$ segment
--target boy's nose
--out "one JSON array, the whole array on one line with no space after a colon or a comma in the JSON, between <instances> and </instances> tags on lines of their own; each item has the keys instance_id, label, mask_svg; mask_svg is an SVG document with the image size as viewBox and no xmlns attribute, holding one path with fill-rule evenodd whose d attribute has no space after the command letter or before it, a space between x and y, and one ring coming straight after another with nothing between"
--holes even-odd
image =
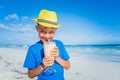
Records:
<instances>
[{"instance_id":1,"label":"boy's nose","mask_svg":"<svg viewBox=\"0 0 120 80\"><path fill-rule=\"evenodd\" d=\"M46 33L45 38L49 38L50 37L48 33L47 35Z\"/></svg>"},{"instance_id":2,"label":"boy's nose","mask_svg":"<svg viewBox=\"0 0 120 80\"><path fill-rule=\"evenodd\" d=\"M47 34L45 36L46 41L50 41L50 36L51 35Z\"/></svg>"}]
</instances>

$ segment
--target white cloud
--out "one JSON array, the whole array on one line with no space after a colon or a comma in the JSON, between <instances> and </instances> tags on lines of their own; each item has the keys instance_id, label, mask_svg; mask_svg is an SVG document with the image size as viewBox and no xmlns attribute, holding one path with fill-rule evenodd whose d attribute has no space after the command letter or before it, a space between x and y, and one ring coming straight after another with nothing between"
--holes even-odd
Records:
<instances>
[{"instance_id":1,"label":"white cloud","mask_svg":"<svg viewBox=\"0 0 120 80\"><path fill-rule=\"evenodd\" d=\"M15 12L14 14L10 14L4 17L6 18L3 19L8 20L12 20L23 21L32 20L28 18L30 17L24 16L18 16Z\"/></svg>"},{"instance_id":2,"label":"white cloud","mask_svg":"<svg viewBox=\"0 0 120 80\"><path fill-rule=\"evenodd\" d=\"M15 14L10 14L7 16L5 16L5 20L8 20L13 19L18 20L19 18L19 16L18 15L14 13Z\"/></svg>"},{"instance_id":3,"label":"white cloud","mask_svg":"<svg viewBox=\"0 0 120 80\"><path fill-rule=\"evenodd\" d=\"M28 24L12 24L8 25L0 24L0 30L5 30L15 32L27 33L31 33L29 32L34 33L35 31L34 25Z\"/></svg>"},{"instance_id":4,"label":"white cloud","mask_svg":"<svg viewBox=\"0 0 120 80\"><path fill-rule=\"evenodd\" d=\"M19 24L19 28L18 26L19 30L18 31L26 33L26 32L30 33L28 32L34 32L35 30L33 25L29 24Z\"/></svg>"},{"instance_id":5,"label":"white cloud","mask_svg":"<svg viewBox=\"0 0 120 80\"><path fill-rule=\"evenodd\" d=\"M27 16L23 16L21 17L22 21L25 21L29 18Z\"/></svg>"},{"instance_id":6,"label":"white cloud","mask_svg":"<svg viewBox=\"0 0 120 80\"><path fill-rule=\"evenodd\" d=\"M1 42L2 43L10 42L7 44L13 44L11 43L16 44L24 44L22 43L26 44L30 44L35 42L33 41L37 41L38 38L37 33L35 29L34 25L30 24L11 24L7 25L3 24L0 23L0 33L3 34L3 33L6 35L0 35L1 39L2 39Z\"/></svg>"},{"instance_id":7,"label":"white cloud","mask_svg":"<svg viewBox=\"0 0 120 80\"><path fill-rule=\"evenodd\" d=\"M13 29L16 31L14 32L20 32L25 33L29 32L27 33L31 32L35 32L34 25L30 24L12 24L8 25Z\"/></svg>"},{"instance_id":8,"label":"white cloud","mask_svg":"<svg viewBox=\"0 0 120 80\"><path fill-rule=\"evenodd\" d=\"M9 17L7 16L6 15L5 20L9 20Z\"/></svg>"},{"instance_id":9,"label":"white cloud","mask_svg":"<svg viewBox=\"0 0 120 80\"><path fill-rule=\"evenodd\" d=\"M13 29L8 26L4 25L5 24L0 24L0 29L11 31L15 31Z\"/></svg>"}]
</instances>

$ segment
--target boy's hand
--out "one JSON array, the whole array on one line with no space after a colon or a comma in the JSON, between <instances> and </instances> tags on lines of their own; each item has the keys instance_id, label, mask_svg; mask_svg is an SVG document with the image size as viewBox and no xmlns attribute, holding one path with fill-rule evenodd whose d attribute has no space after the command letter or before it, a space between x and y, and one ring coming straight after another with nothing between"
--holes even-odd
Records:
<instances>
[{"instance_id":1,"label":"boy's hand","mask_svg":"<svg viewBox=\"0 0 120 80\"><path fill-rule=\"evenodd\" d=\"M59 51L57 47L54 47L50 52L50 56L53 57L54 57L54 59L58 57L59 55Z\"/></svg>"},{"instance_id":2,"label":"boy's hand","mask_svg":"<svg viewBox=\"0 0 120 80\"><path fill-rule=\"evenodd\" d=\"M43 58L43 62L42 63L44 67L45 68L52 65L54 62L54 58L50 56L47 56Z\"/></svg>"}]
</instances>

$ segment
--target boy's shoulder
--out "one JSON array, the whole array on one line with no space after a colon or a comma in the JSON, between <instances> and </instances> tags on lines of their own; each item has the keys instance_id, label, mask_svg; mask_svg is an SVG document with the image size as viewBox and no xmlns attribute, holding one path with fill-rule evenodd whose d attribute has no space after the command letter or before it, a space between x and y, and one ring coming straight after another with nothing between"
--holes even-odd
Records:
<instances>
[{"instance_id":1,"label":"boy's shoulder","mask_svg":"<svg viewBox=\"0 0 120 80\"><path fill-rule=\"evenodd\" d=\"M62 41L58 40L52 40L56 43L64 43Z\"/></svg>"},{"instance_id":2,"label":"boy's shoulder","mask_svg":"<svg viewBox=\"0 0 120 80\"><path fill-rule=\"evenodd\" d=\"M29 48L37 48L42 47L42 44L39 42L35 42L37 43L33 43Z\"/></svg>"},{"instance_id":3,"label":"boy's shoulder","mask_svg":"<svg viewBox=\"0 0 120 80\"><path fill-rule=\"evenodd\" d=\"M53 40L57 45L62 46L64 45L62 41L58 40Z\"/></svg>"}]
</instances>

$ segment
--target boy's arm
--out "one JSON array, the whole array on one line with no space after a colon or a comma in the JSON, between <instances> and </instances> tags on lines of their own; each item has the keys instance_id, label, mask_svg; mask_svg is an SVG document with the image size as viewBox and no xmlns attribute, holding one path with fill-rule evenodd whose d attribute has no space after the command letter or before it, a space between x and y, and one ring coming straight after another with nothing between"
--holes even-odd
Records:
<instances>
[{"instance_id":1,"label":"boy's arm","mask_svg":"<svg viewBox=\"0 0 120 80\"><path fill-rule=\"evenodd\" d=\"M56 62L57 62L64 68L67 70L70 68L70 64L69 60L65 60L59 57L57 57L55 58Z\"/></svg>"},{"instance_id":2,"label":"boy's arm","mask_svg":"<svg viewBox=\"0 0 120 80\"><path fill-rule=\"evenodd\" d=\"M40 74L43 70L49 66L52 66L50 65L54 63L54 59L53 58L52 60L50 56L47 56L43 58L42 63L41 65L34 69L28 69L28 75L31 79L32 78Z\"/></svg>"},{"instance_id":3,"label":"boy's arm","mask_svg":"<svg viewBox=\"0 0 120 80\"><path fill-rule=\"evenodd\" d=\"M61 66L67 70L70 68L70 64L69 60L65 60L60 57L59 56L59 51L57 47L53 48L50 52L50 56L54 57L55 61L61 65Z\"/></svg>"},{"instance_id":4,"label":"boy's arm","mask_svg":"<svg viewBox=\"0 0 120 80\"><path fill-rule=\"evenodd\" d=\"M42 63L41 65L34 69L28 69L28 76L31 78L33 78L41 73L44 69L44 67Z\"/></svg>"}]
</instances>

